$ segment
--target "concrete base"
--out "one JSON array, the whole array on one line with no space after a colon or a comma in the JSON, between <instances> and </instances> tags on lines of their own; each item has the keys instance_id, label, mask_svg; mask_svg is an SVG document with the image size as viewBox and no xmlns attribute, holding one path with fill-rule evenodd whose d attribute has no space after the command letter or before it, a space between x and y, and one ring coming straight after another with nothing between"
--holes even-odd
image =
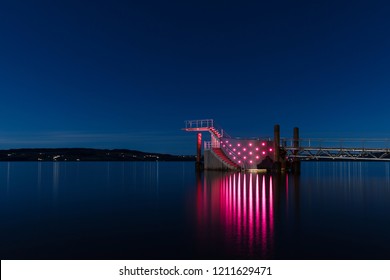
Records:
<instances>
[{"instance_id":1,"label":"concrete base","mask_svg":"<svg viewBox=\"0 0 390 280\"><path fill-rule=\"evenodd\" d=\"M204 169L209 170L235 170L237 169L229 165L224 162L218 157L216 156L212 150L205 150L204 153Z\"/></svg>"}]
</instances>

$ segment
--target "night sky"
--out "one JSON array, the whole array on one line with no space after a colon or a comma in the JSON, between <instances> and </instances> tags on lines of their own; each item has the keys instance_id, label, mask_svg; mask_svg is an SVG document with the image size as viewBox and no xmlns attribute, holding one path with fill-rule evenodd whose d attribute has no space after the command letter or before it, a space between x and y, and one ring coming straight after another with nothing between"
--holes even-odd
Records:
<instances>
[{"instance_id":1,"label":"night sky","mask_svg":"<svg viewBox=\"0 0 390 280\"><path fill-rule=\"evenodd\" d=\"M212 118L232 136L249 137L272 136L274 124L280 123L282 136L291 137L294 126L299 126L302 137L390 137L389 121L390 117L390 1L191 1L71 1L26 1L6 0L0 2L0 81L1 119L0 148L41 147L72 147L123 148L179 154L195 154L195 134L180 131L186 119Z\"/></svg>"}]
</instances>

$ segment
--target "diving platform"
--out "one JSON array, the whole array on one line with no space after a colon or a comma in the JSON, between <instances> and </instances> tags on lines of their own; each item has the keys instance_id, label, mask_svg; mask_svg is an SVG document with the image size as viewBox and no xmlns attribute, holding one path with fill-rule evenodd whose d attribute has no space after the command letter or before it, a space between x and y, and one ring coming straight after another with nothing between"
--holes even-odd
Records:
<instances>
[{"instance_id":1,"label":"diving platform","mask_svg":"<svg viewBox=\"0 0 390 280\"><path fill-rule=\"evenodd\" d=\"M189 132L197 132L197 166L206 169L231 170L257 170L261 169L281 171L286 170L292 170L295 172L300 172L300 162L303 160L320 160L324 161L335 160L374 161L390 161L390 139L305 139L299 137L299 130L296 126L293 131L293 138L280 138L280 125L274 125L274 134L273 138L244 138L232 137L211 119L203 119L199 120L186 120L183 130ZM202 141L202 133L210 133L211 141ZM204 157L203 166L201 162L202 147L203 147Z\"/></svg>"}]
</instances>

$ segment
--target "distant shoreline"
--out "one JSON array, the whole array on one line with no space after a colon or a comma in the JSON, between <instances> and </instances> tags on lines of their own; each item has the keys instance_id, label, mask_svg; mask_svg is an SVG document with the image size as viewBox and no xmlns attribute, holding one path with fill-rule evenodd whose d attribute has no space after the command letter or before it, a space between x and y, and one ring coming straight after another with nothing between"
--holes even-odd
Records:
<instances>
[{"instance_id":1,"label":"distant shoreline","mask_svg":"<svg viewBox=\"0 0 390 280\"><path fill-rule=\"evenodd\" d=\"M20 149L16 149L0 150L0 161L148 161L146 162L155 161L195 161L196 157L193 155L176 155L156 153L151 153L134 150L122 149L104 149L82 148L22 148Z\"/></svg>"}]
</instances>

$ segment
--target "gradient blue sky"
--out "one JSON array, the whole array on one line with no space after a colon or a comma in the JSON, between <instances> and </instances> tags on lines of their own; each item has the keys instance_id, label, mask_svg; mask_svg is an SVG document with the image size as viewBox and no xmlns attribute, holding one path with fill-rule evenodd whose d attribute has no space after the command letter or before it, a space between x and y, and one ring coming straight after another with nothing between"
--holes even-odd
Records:
<instances>
[{"instance_id":1,"label":"gradient blue sky","mask_svg":"<svg viewBox=\"0 0 390 280\"><path fill-rule=\"evenodd\" d=\"M390 57L390 1L138 1L6 1L0 1L0 89L1 111L0 148L31 147L75 147L126 148L157 152L194 154L195 135L180 131L186 119L214 118L232 136L271 136L275 122L281 124L282 136L290 137L294 126L300 127L302 137L390 137L389 121Z\"/></svg>"}]
</instances>

